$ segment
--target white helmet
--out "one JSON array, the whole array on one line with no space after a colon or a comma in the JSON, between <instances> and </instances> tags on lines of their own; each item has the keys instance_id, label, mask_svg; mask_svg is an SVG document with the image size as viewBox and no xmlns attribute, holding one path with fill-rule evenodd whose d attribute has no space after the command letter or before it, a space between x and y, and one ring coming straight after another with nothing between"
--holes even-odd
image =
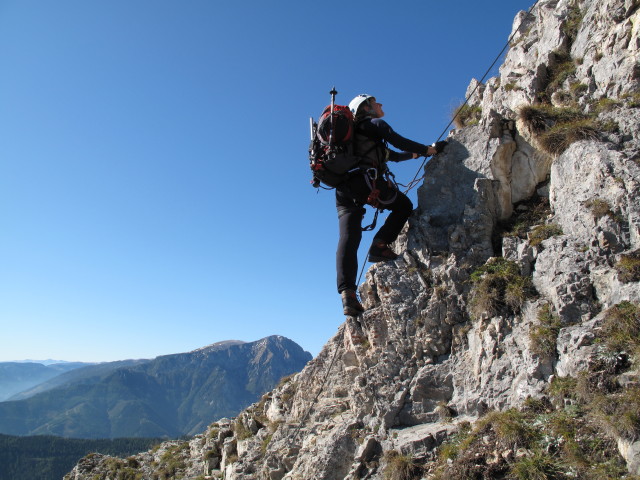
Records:
<instances>
[{"instance_id":1,"label":"white helmet","mask_svg":"<svg viewBox=\"0 0 640 480\"><path fill-rule=\"evenodd\" d=\"M365 102L371 98L376 98L372 96L367 94L361 94L352 99L349 104L349 108L354 116L355 117L359 108L361 104Z\"/></svg>"}]
</instances>

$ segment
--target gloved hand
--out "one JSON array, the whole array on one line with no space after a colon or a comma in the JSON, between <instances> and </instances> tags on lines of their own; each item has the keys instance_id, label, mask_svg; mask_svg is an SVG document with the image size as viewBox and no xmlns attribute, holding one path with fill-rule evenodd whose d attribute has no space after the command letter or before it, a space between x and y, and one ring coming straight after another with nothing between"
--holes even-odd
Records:
<instances>
[{"instance_id":1,"label":"gloved hand","mask_svg":"<svg viewBox=\"0 0 640 480\"><path fill-rule=\"evenodd\" d=\"M438 141L431 145L436 149L436 150L438 154L441 153L448 144L448 142L446 141Z\"/></svg>"}]
</instances>

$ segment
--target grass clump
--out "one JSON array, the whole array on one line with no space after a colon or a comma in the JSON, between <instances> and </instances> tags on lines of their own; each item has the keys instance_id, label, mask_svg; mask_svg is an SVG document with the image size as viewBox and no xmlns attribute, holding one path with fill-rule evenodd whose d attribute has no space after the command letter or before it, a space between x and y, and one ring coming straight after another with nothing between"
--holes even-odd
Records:
<instances>
[{"instance_id":1,"label":"grass clump","mask_svg":"<svg viewBox=\"0 0 640 480\"><path fill-rule=\"evenodd\" d=\"M605 216L614 217L614 214L610 205L607 201L599 198L592 198L585 203L585 205L591 212L597 220Z\"/></svg>"},{"instance_id":2,"label":"grass clump","mask_svg":"<svg viewBox=\"0 0 640 480\"><path fill-rule=\"evenodd\" d=\"M606 436L588 413L564 408L555 409L546 407L539 410L526 409L522 411L511 409L504 412L491 412L477 422L471 431L454 435L439 447L437 462L428 468L429 478L436 480L458 480L500 478L515 480L566 480L578 478L582 480L609 480L625 478L626 466L619 454L614 441Z\"/></svg>"},{"instance_id":3,"label":"grass clump","mask_svg":"<svg viewBox=\"0 0 640 480\"><path fill-rule=\"evenodd\" d=\"M578 82L574 82L569 85L569 88L572 94L576 96L586 93L589 87L586 84Z\"/></svg>"},{"instance_id":4,"label":"grass clump","mask_svg":"<svg viewBox=\"0 0 640 480\"><path fill-rule=\"evenodd\" d=\"M515 82L510 82L504 85L505 92L506 91L508 92L513 91L522 90L522 88Z\"/></svg>"},{"instance_id":5,"label":"grass clump","mask_svg":"<svg viewBox=\"0 0 640 480\"><path fill-rule=\"evenodd\" d=\"M640 281L640 250L637 250L629 254L623 254L615 265L618 275L619 280L624 283Z\"/></svg>"},{"instance_id":6,"label":"grass clump","mask_svg":"<svg viewBox=\"0 0 640 480\"><path fill-rule=\"evenodd\" d=\"M599 138L599 132L607 129L595 119L595 115L587 115L575 108L569 107L556 107L546 104L523 106L518 113L521 120L528 125L532 132L536 137L541 148L546 152L552 155L559 155L567 149L572 143L582 140L595 140Z\"/></svg>"},{"instance_id":7,"label":"grass clump","mask_svg":"<svg viewBox=\"0 0 640 480\"><path fill-rule=\"evenodd\" d=\"M565 81L575 74L576 70L576 64L570 57L563 55L557 54L558 63L549 69L548 74L548 79L549 81L546 90L546 95L550 96L561 88Z\"/></svg>"},{"instance_id":8,"label":"grass clump","mask_svg":"<svg viewBox=\"0 0 640 480\"><path fill-rule=\"evenodd\" d=\"M466 104L464 104L454 109L453 115L452 115L455 126L460 129L468 126L477 125L481 119L482 111L481 106L473 106Z\"/></svg>"},{"instance_id":9,"label":"grass clump","mask_svg":"<svg viewBox=\"0 0 640 480\"><path fill-rule=\"evenodd\" d=\"M623 103L617 100L608 98L601 98L595 102L594 107L596 113L608 112L613 110L618 107L620 107Z\"/></svg>"},{"instance_id":10,"label":"grass clump","mask_svg":"<svg viewBox=\"0 0 640 480\"><path fill-rule=\"evenodd\" d=\"M518 459L511 468L511 477L518 480L558 480L566 478L558 464L557 460L545 453L547 452L536 451L531 457L525 456Z\"/></svg>"},{"instance_id":11,"label":"grass clump","mask_svg":"<svg viewBox=\"0 0 640 480\"><path fill-rule=\"evenodd\" d=\"M561 28L562 32L567 36L570 44L572 44L575 40L580 27L583 21L585 13L581 10L579 6L578 1L574 1L569 7L569 10L565 19L565 21Z\"/></svg>"},{"instance_id":12,"label":"grass clump","mask_svg":"<svg viewBox=\"0 0 640 480\"><path fill-rule=\"evenodd\" d=\"M489 260L486 264L474 271L471 275L472 289L470 307L472 315L477 318L485 314L491 317L499 314L510 313L518 313L525 301L535 295L535 290L530 278L521 275L519 266L515 263L501 258L495 258Z\"/></svg>"},{"instance_id":13,"label":"grass clump","mask_svg":"<svg viewBox=\"0 0 640 480\"><path fill-rule=\"evenodd\" d=\"M540 144L545 151L553 155L559 155L565 151L571 144L581 140L595 140L599 138L599 132L600 128L595 120L589 118L569 122L559 123L550 128L539 137Z\"/></svg>"},{"instance_id":14,"label":"grass clump","mask_svg":"<svg viewBox=\"0 0 640 480\"><path fill-rule=\"evenodd\" d=\"M516 237L523 239L527 239L532 228L545 222L547 218L551 214L551 210L548 198L544 197L535 196L530 199L517 205L512 216L507 220L500 223L497 230L501 236Z\"/></svg>"},{"instance_id":15,"label":"grass clump","mask_svg":"<svg viewBox=\"0 0 640 480\"><path fill-rule=\"evenodd\" d=\"M385 456L386 466L384 470L384 480L411 480L421 478L421 468L418 463L414 460L412 456L401 454L393 450L386 453Z\"/></svg>"},{"instance_id":16,"label":"grass clump","mask_svg":"<svg viewBox=\"0 0 640 480\"><path fill-rule=\"evenodd\" d=\"M565 107L561 108L546 104L536 104L534 105L525 105L519 109L518 114L521 120L531 128L534 133L541 134L545 132L550 128L559 123L568 123L582 120L589 117L576 108Z\"/></svg>"},{"instance_id":17,"label":"grass clump","mask_svg":"<svg viewBox=\"0 0 640 480\"><path fill-rule=\"evenodd\" d=\"M527 420L526 415L515 409L510 409L503 412L490 412L478 422L477 431L486 433L490 429L496 435L497 444L505 448L509 447L514 448L527 448L537 439L538 434L531 424Z\"/></svg>"},{"instance_id":18,"label":"grass clump","mask_svg":"<svg viewBox=\"0 0 640 480\"><path fill-rule=\"evenodd\" d=\"M555 403L560 405L564 404L565 400L575 400L577 397L577 390L578 382L576 378L570 377L564 377L554 376L547 389L550 396Z\"/></svg>"},{"instance_id":19,"label":"grass clump","mask_svg":"<svg viewBox=\"0 0 640 480\"><path fill-rule=\"evenodd\" d=\"M282 377L275 388L277 389L280 388L289 383L292 381L296 374L294 374L296 373L292 374Z\"/></svg>"},{"instance_id":20,"label":"grass clump","mask_svg":"<svg viewBox=\"0 0 640 480\"><path fill-rule=\"evenodd\" d=\"M563 233L562 229L559 225L553 224L546 224L537 226L530 232L529 237L529 242L531 246L536 246L540 244L544 241L554 236L562 235Z\"/></svg>"},{"instance_id":21,"label":"grass clump","mask_svg":"<svg viewBox=\"0 0 640 480\"><path fill-rule=\"evenodd\" d=\"M634 441L640 439L640 387L635 386L610 395L602 395L596 396L591 409L599 420L605 424L611 431L611 433L623 438Z\"/></svg>"},{"instance_id":22,"label":"grass clump","mask_svg":"<svg viewBox=\"0 0 640 480\"><path fill-rule=\"evenodd\" d=\"M241 419L242 418L238 418L232 427L236 437L236 439L240 441L253 437L253 433L249 430Z\"/></svg>"},{"instance_id":23,"label":"grass clump","mask_svg":"<svg viewBox=\"0 0 640 480\"><path fill-rule=\"evenodd\" d=\"M631 108L640 108L640 92L636 92L632 93L628 93L621 96L621 99L625 101L626 105L627 106Z\"/></svg>"},{"instance_id":24,"label":"grass clump","mask_svg":"<svg viewBox=\"0 0 640 480\"><path fill-rule=\"evenodd\" d=\"M530 342L533 353L540 356L550 356L555 355L556 351L557 338L560 331L561 325L559 317L553 314L549 304L545 304L539 311L537 317L539 324L534 327L530 330Z\"/></svg>"},{"instance_id":25,"label":"grass clump","mask_svg":"<svg viewBox=\"0 0 640 480\"><path fill-rule=\"evenodd\" d=\"M632 357L637 361L640 357L640 305L625 301L608 309L605 313L603 325L599 332L599 338L603 343L607 351L614 353L625 353Z\"/></svg>"}]
</instances>

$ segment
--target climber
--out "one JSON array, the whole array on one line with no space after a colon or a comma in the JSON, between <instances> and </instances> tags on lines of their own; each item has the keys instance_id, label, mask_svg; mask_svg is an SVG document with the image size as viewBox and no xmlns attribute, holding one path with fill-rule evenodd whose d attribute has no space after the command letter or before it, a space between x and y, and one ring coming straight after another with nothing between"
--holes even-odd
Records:
<instances>
[{"instance_id":1,"label":"climber","mask_svg":"<svg viewBox=\"0 0 640 480\"><path fill-rule=\"evenodd\" d=\"M357 172L349 177L348 181L336 187L336 203L339 221L340 236L337 249L336 258L338 292L341 294L344 314L354 316L361 314L364 310L356 295L356 281L358 264L357 252L362 236L362 228L361 223L365 213L364 205L369 204L378 209L391 211L384 224L375 235L368 253L368 260L373 263L396 259L398 255L388 246L396 239L409 217L413 209L412 203L407 196L400 192L390 176L386 163L390 161L398 162L439 153L447 142L439 142L434 146L428 146L406 139L395 132L382 118L384 114L382 106L372 95L360 94L350 102L349 107L355 118L355 149L363 159ZM395 147L405 152L397 152L387 148L387 142Z\"/></svg>"}]
</instances>

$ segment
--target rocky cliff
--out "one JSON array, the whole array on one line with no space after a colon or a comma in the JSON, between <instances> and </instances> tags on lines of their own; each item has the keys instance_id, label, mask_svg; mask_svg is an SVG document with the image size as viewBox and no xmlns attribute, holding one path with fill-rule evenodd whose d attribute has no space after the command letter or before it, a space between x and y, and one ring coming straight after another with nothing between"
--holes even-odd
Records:
<instances>
[{"instance_id":1,"label":"rocky cliff","mask_svg":"<svg viewBox=\"0 0 640 480\"><path fill-rule=\"evenodd\" d=\"M521 12L514 21L515 33L498 77L469 85L470 102L459 110L458 128L449 135L447 149L428 163L419 193L419 205L395 250L404 252L398 260L370 267L360 292L368 311L357 319L349 317L313 362L235 418L218 422L190 441L163 444L160 449L123 460L94 456L84 459L65 479L113 478L125 472L145 478L208 478L276 480L542 478L629 478L640 469L640 381L637 365L640 348L640 223L639 86L640 4L637 0L540 0L530 13Z\"/></svg>"}]
</instances>

